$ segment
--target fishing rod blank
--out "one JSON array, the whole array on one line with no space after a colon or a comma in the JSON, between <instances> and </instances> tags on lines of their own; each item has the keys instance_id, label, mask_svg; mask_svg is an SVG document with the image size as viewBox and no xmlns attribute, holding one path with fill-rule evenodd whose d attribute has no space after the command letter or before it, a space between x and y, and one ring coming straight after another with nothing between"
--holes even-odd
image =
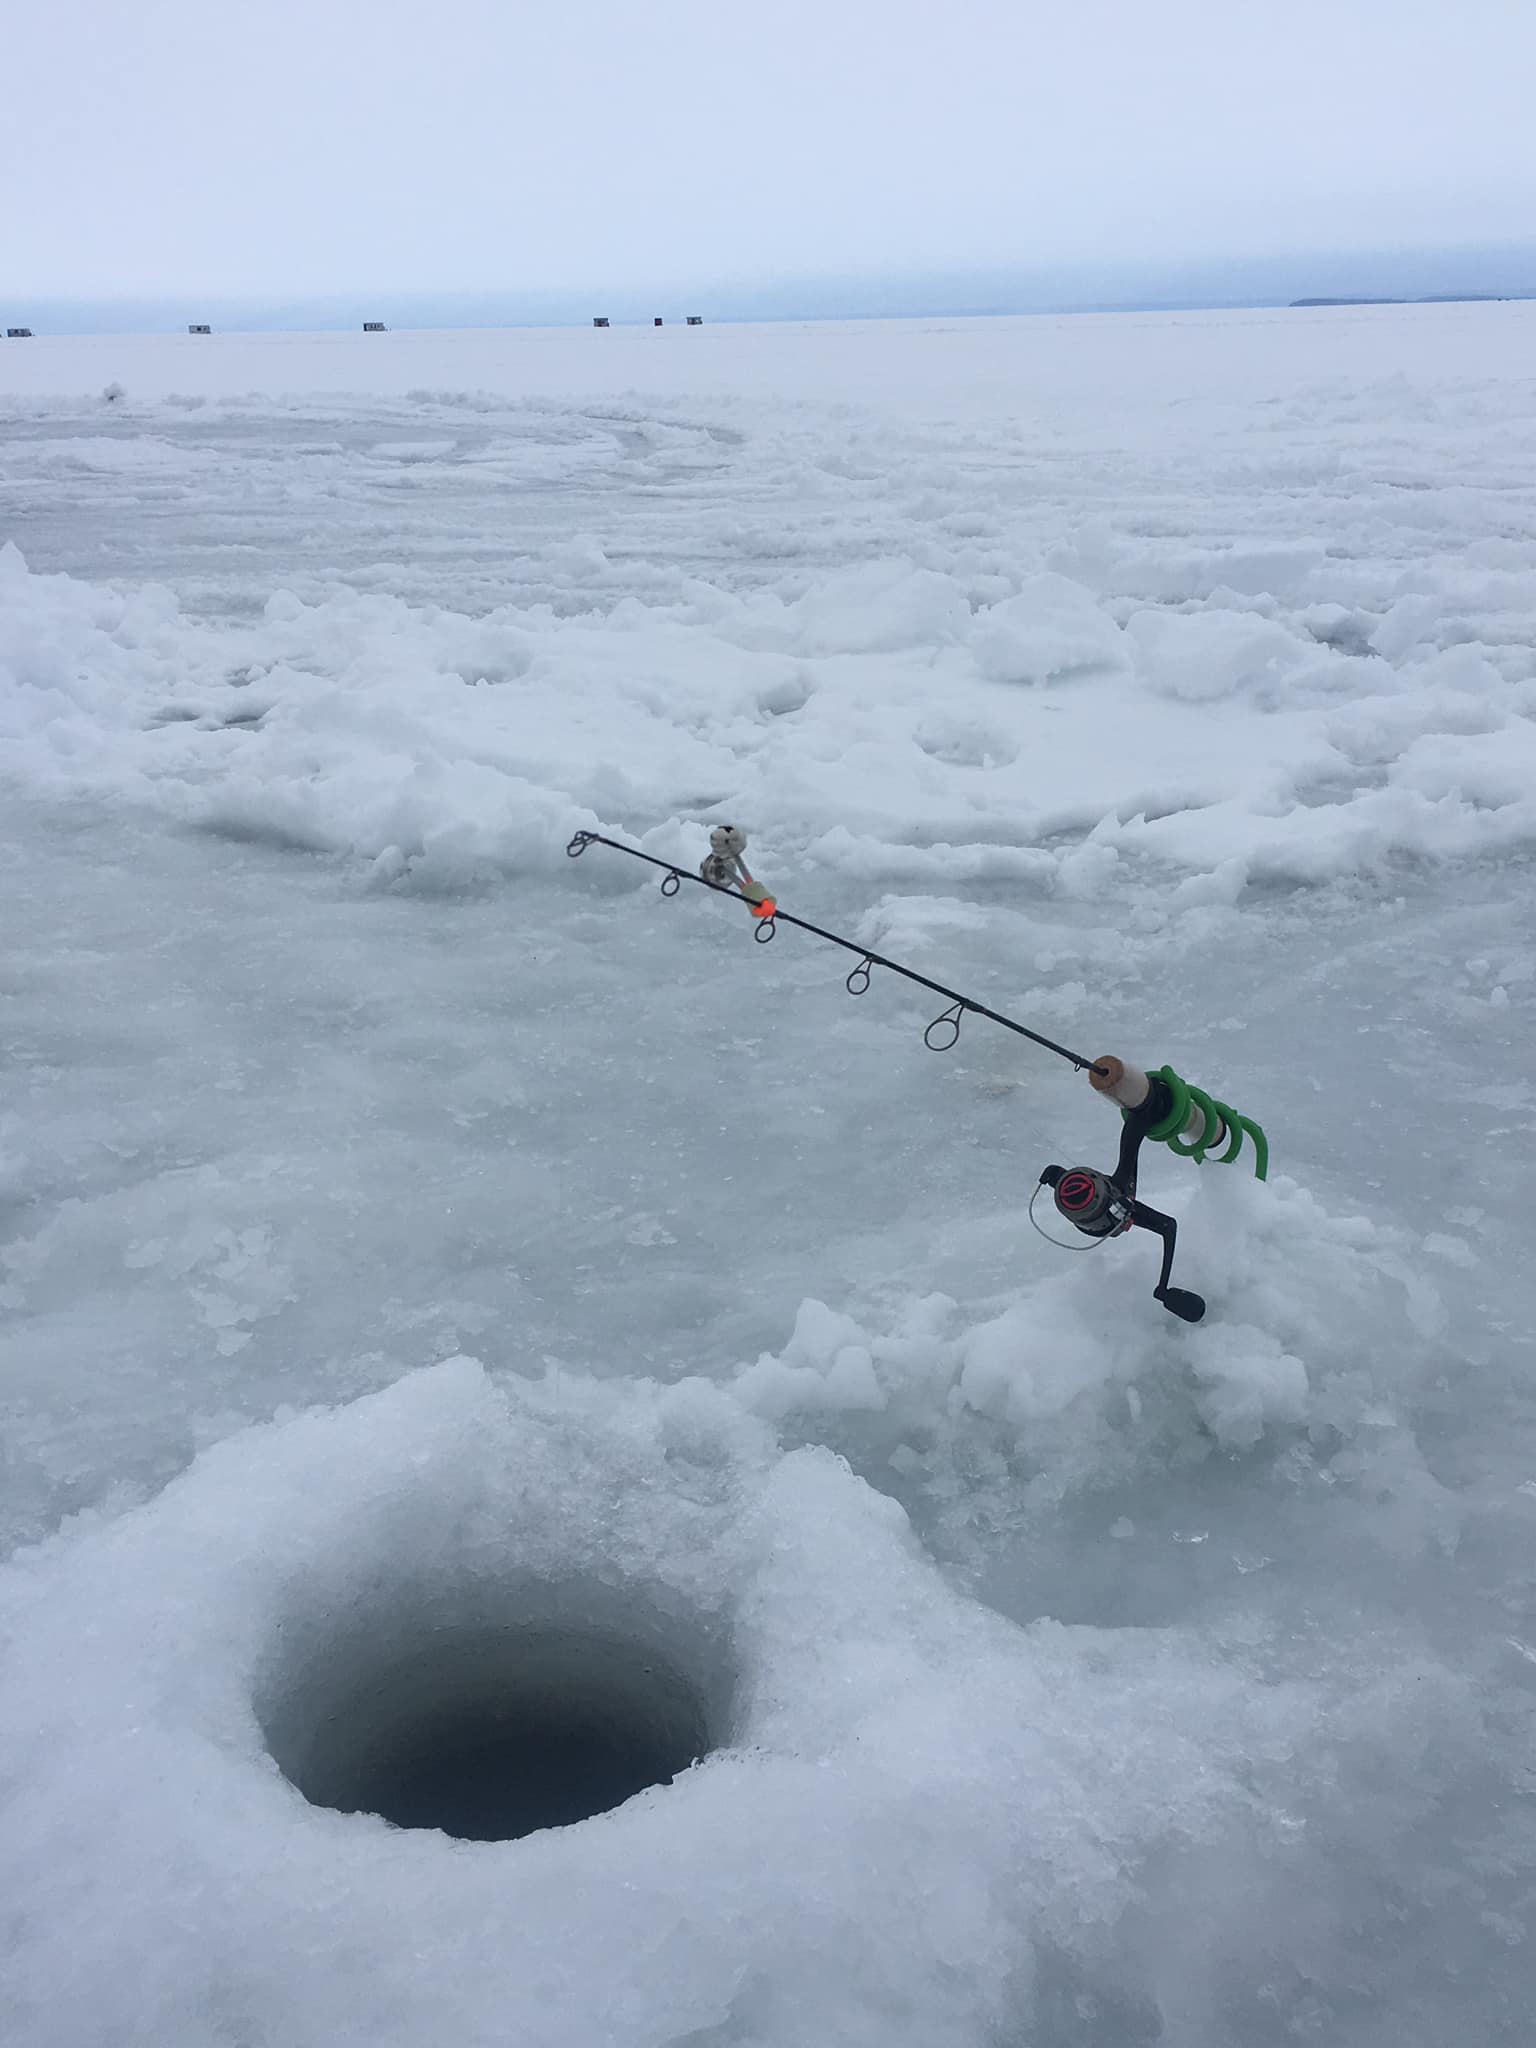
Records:
<instances>
[{"instance_id":1,"label":"fishing rod blank","mask_svg":"<svg viewBox=\"0 0 1536 2048\"><path fill-rule=\"evenodd\" d=\"M931 1050L948 1051L959 1040L959 1012L982 1016L1068 1061L1077 1071L1098 1070L1095 1061L1078 1054L1000 1012L861 945L784 910L747 875L744 884L694 873L595 832L579 831L565 849L569 857L579 857L591 843L601 844L662 869L672 882L662 881L663 894L674 895L684 879L716 892L746 901L757 922L754 936L761 942L771 941L778 923L790 924L857 956L859 964L847 978L848 993L861 996L869 987L869 969L877 965L940 995L956 1007L930 1023L924 1037ZM724 873L731 862L740 874L746 873L739 858L746 839L738 828L720 827L711 836L723 840L703 865ZM934 1039L943 1026L951 1029L950 1037Z\"/></svg>"},{"instance_id":2,"label":"fishing rod blank","mask_svg":"<svg viewBox=\"0 0 1536 2048\"><path fill-rule=\"evenodd\" d=\"M862 996L871 984L871 970L878 965L945 998L952 1006L927 1026L924 1043L937 1052L954 1048L965 1014L981 1015L1087 1072L1093 1089L1121 1109L1122 1129L1119 1157L1113 1170L1049 1165L1042 1172L1029 1210L1031 1221L1041 1188L1051 1187L1057 1212L1082 1235L1099 1242L1141 1226L1161 1238L1163 1259L1153 1296L1172 1314L1187 1322L1199 1322L1207 1308L1202 1296L1170 1284L1178 1228L1174 1219L1137 1199L1139 1151L1145 1141L1166 1143L1173 1152L1202 1164L1214 1154L1219 1164L1236 1160L1247 1138L1254 1148L1256 1178L1267 1178L1268 1146L1262 1127L1180 1078L1170 1066L1148 1072L1110 1054L1091 1061L996 1010L842 936L785 911L745 866L746 834L735 826L718 826L710 834L711 851L696 874L599 833L577 830L565 850L574 859L598 843L662 870L662 893L675 896L684 880L745 903L755 921L754 936L759 943L772 941L778 922L788 923L858 957L844 984L851 995Z\"/></svg>"}]
</instances>

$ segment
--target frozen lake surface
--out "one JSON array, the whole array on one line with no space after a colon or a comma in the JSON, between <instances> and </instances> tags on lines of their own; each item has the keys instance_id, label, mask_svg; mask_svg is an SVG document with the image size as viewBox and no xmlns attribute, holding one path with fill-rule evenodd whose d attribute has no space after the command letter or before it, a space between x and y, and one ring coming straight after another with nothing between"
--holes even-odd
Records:
<instances>
[{"instance_id":1,"label":"frozen lake surface","mask_svg":"<svg viewBox=\"0 0 1536 2048\"><path fill-rule=\"evenodd\" d=\"M1536 1102L1536 304L792 327L27 341L0 349L0 767L7 938L0 966L0 2011L7 2048L322 2048L518 2042L530 2048L1414 2047L1529 2041L1536 1864L1536 1284L1528 1244ZM709 1754L698 1767L580 1825L484 1843L305 1802L362 1699L482 1666L505 1643ZM743 914L601 848L564 858L580 826L693 866L727 818L783 904L1081 1049L1171 1065L1267 1127L1273 1177L1148 1153L1142 1192L1180 1218L1179 1280L1211 1303L1198 1328L1163 1315L1143 1234L1073 1259L1039 1240L1025 1212L1044 1163L1114 1160L1116 1123L1072 1069L975 1017L943 1058L921 1039L940 1003L888 975L850 1002L846 957L791 929L756 947Z\"/></svg>"}]
</instances>

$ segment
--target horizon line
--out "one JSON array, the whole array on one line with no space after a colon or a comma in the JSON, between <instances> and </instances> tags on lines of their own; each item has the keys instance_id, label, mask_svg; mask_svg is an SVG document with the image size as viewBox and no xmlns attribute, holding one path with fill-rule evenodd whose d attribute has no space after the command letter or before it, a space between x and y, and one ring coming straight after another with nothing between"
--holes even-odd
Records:
<instances>
[{"instance_id":1,"label":"horizon line","mask_svg":"<svg viewBox=\"0 0 1536 2048\"><path fill-rule=\"evenodd\" d=\"M1322 293L1299 297L1277 294L1074 300L1032 306L943 302L871 309L794 308L683 314L496 315L488 306L481 317L446 317L419 323L410 316L428 308L406 304L396 332L451 332L585 329L600 321L603 327L652 329L655 325L728 325L807 324L914 319L986 319L1113 316L1119 314L1329 309L1529 302L1536 299L1536 283L1519 287L1411 292ZM320 314L314 324L287 326L275 321L221 327L221 334L348 332L363 325L361 298L350 316L300 302L279 311ZM52 335L80 338L139 332L148 336L186 333L212 323L168 318L167 326L54 326ZM141 308L140 319L169 308L169 300L43 301L49 311L105 312L114 304ZM214 299L202 311L234 313L249 302ZM19 323L1 328L7 338L45 338ZM377 320L377 306L365 324L389 326Z\"/></svg>"}]
</instances>

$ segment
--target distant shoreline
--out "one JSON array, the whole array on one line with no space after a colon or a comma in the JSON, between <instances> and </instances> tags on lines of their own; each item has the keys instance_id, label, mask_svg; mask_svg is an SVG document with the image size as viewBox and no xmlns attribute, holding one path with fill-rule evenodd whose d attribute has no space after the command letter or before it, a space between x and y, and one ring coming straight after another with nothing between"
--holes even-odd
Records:
<instances>
[{"instance_id":1,"label":"distant shoreline","mask_svg":"<svg viewBox=\"0 0 1536 2048\"><path fill-rule=\"evenodd\" d=\"M1288 302L1288 309L1364 306L1419 305L1481 303L1505 303L1536 298L1536 290L1508 292L1464 292L1428 294L1413 296L1327 296L1297 298Z\"/></svg>"}]
</instances>

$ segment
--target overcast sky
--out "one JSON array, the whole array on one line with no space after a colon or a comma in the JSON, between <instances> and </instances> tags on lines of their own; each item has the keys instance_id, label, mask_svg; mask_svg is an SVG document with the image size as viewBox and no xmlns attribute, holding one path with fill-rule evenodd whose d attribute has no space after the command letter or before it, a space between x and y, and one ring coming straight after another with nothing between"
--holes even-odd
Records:
<instances>
[{"instance_id":1,"label":"overcast sky","mask_svg":"<svg viewBox=\"0 0 1536 2048\"><path fill-rule=\"evenodd\" d=\"M363 285L500 290L1011 264L1149 260L1277 251L1536 240L1536 0L875 0L80 0L0 0L0 294L297 293Z\"/></svg>"}]
</instances>

